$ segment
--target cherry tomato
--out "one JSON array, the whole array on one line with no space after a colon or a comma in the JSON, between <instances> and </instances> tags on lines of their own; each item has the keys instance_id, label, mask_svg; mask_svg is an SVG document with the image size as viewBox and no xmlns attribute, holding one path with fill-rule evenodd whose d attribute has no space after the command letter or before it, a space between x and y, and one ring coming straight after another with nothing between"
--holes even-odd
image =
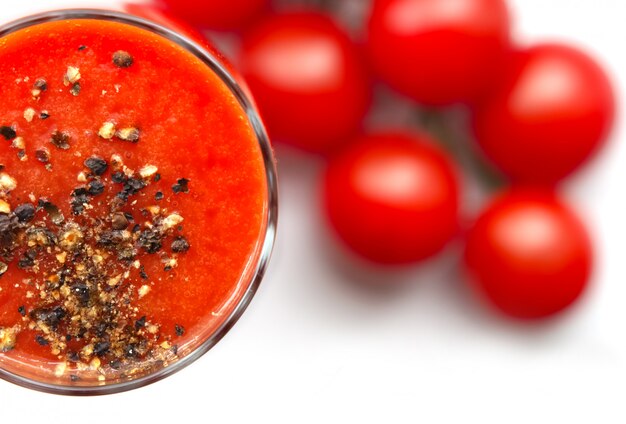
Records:
<instances>
[{"instance_id":1,"label":"cherry tomato","mask_svg":"<svg viewBox=\"0 0 626 424\"><path fill-rule=\"evenodd\" d=\"M554 184L569 175L588 159L603 143L611 127L614 116L614 99L610 82L600 66L585 54L574 48L555 44L542 44L517 52L513 56L510 67L494 90L475 111L474 123L477 141L487 157L507 176L514 181L547 184Z\"/></svg>"},{"instance_id":2,"label":"cherry tomato","mask_svg":"<svg viewBox=\"0 0 626 424\"><path fill-rule=\"evenodd\" d=\"M346 33L328 16L315 12L302 12L274 16L254 27L244 36L239 65L253 93L272 138L292 144L308 151L325 152L352 135L358 130L368 109L371 95L368 76L357 50Z\"/></svg>"},{"instance_id":3,"label":"cherry tomato","mask_svg":"<svg viewBox=\"0 0 626 424\"><path fill-rule=\"evenodd\" d=\"M437 106L458 102L471 102L481 95L498 71L509 45L509 14L504 0L375 0L368 26L368 47L373 67L379 77L399 91L422 103Z\"/></svg>"},{"instance_id":4,"label":"cherry tomato","mask_svg":"<svg viewBox=\"0 0 626 424\"><path fill-rule=\"evenodd\" d=\"M250 23L268 7L269 0L231 0L227 1L221 0L155 0L157 5L164 8L188 22L199 27L214 30L235 30L243 28Z\"/></svg>"},{"instance_id":5,"label":"cherry tomato","mask_svg":"<svg viewBox=\"0 0 626 424\"><path fill-rule=\"evenodd\" d=\"M487 207L468 234L465 255L465 260L469 274L476 288L495 306L509 316L525 319L541 318L552 315L568 307L581 295L589 280L592 266L592 246L586 229L575 213L551 192L526 189L518 189L502 195Z\"/></svg>"},{"instance_id":6,"label":"cherry tomato","mask_svg":"<svg viewBox=\"0 0 626 424\"><path fill-rule=\"evenodd\" d=\"M432 140L421 134L395 133L382 133L364 136L330 159L325 175L324 186L325 208L331 225L339 237L355 253L372 262L382 264L407 264L425 259L440 251L456 234L458 229L459 190L456 171L448 158Z\"/></svg>"}]
</instances>

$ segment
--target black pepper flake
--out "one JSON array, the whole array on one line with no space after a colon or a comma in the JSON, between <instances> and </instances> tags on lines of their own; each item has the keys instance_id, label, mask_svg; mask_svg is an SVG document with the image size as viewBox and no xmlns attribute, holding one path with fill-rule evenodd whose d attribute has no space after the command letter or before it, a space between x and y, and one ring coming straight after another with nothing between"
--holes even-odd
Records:
<instances>
[{"instance_id":1,"label":"black pepper flake","mask_svg":"<svg viewBox=\"0 0 626 424\"><path fill-rule=\"evenodd\" d=\"M92 196L96 196L101 194L103 193L105 188L104 184L101 181L95 180L88 183L87 190L88 194Z\"/></svg>"},{"instance_id":2,"label":"black pepper flake","mask_svg":"<svg viewBox=\"0 0 626 424\"><path fill-rule=\"evenodd\" d=\"M124 353L127 358L134 358L138 357L139 353L136 344L132 344L127 345L124 350Z\"/></svg>"},{"instance_id":3,"label":"black pepper flake","mask_svg":"<svg viewBox=\"0 0 626 424\"><path fill-rule=\"evenodd\" d=\"M50 116L50 114L46 111L42 111L39 116L40 118L40 119L44 120L49 118Z\"/></svg>"},{"instance_id":4,"label":"black pepper flake","mask_svg":"<svg viewBox=\"0 0 626 424\"><path fill-rule=\"evenodd\" d=\"M103 356L109 351L110 347L110 343L105 341L101 341L103 342L98 342L94 344L94 349L93 351L95 355L101 357Z\"/></svg>"},{"instance_id":5,"label":"black pepper flake","mask_svg":"<svg viewBox=\"0 0 626 424\"><path fill-rule=\"evenodd\" d=\"M4 140L10 141L14 139L17 135L16 130L9 126L0 126L0 135L6 139Z\"/></svg>"},{"instance_id":6,"label":"black pepper flake","mask_svg":"<svg viewBox=\"0 0 626 424\"><path fill-rule=\"evenodd\" d=\"M153 182L157 182L161 180L161 175L160 173L156 173L153 178Z\"/></svg>"},{"instance_id":7,"label":"black pepper flake","mask_svg":"<svg viewBox=\"0 0 626 424\"><path fill-rule=\"evenodd\" d=\"M70 203L71 205L72 211L74 215L79 215L83 212L85 208L85 204L89 204L90 200L89 194L86 188L82 187L73 190Z\"/></svg>"},{"instance_id":8,"label":"black pepper flake","mask_svg":"<svg viewBox=\"0 0 626 424\"><path fill-rule=\"evenodd\" d=\"M46 340L43 336L39 335L38 334L35 338L35 340L38 344L42 346L46 346L49 344L48 340Z\"/></svg>"},{"instance_id":9,"label":"black pepper flake","mask_svg":"<svg viewBox=\"0 0 626 424\"><path fill-rule=\"evenodd\" d=\"M50 159L50 155L49 151L45 148L43 148L35 151L35 156L38 161L42 163L48 163Z\"/></svg>"},{"instance_id":10,"label":"black pepper flake","mask_svg":"<svg viewBox=\"0 0 626 424\"><path fill-rule=\"evenodd\" d=\"M25 316L26 315L26 311L25 306L24 307L23 305L18 307L18 312L21 316Z\"/></svg>"},{"instance_id":11,"label":"black pepper flake","mask_svg":"<svg viewBox=\"0 0 626 424\"><path fill-rule=\"evenodd\" d=\"M70 137L68 133L64 132L54 131L51 136L50 142L55 146L63 150L68 150L70 147L69 143Z\"/></svg>"},{"instance_id":12,"label":"black pepper flake","mask_svg":"<svg viewBox=\"0 0 626 424\"><path fill-rule=\"evenodd\" d=\"M79 51L83 51L88 48L87 47L86 45L80 45L78 48Z\"/></svg>"},{"instance_id":13,"label":"black pepper flake","mask_svg":"<svg viewBox=\"0 0 626 424\"><path fill-rule=\"evenodd\" d=\"M88 306L91 296L91 292L89 288L86 284L82 283L77 283L71 287L71 291L83 307Z\"/></svg>"},{"instance_id":14,"label":"black pepper flake","mask_svg":"<svg viewBox=\"0 0 626 424\"><path fill-rule=\"evenodd\" d=\"M188 251L190 247L189 243L188 242L185 237L181 236L178 236L172 241L171 246L172 252L177 253L183 253Z\"/></svg>"},{"instance_id":15,"label":"black pepper flake","mask_svg":"<svg viewBox=\"0 0 626 424\"><path fill-rule=\"evenodd\" d=\"M106 247L115 247L121 245L125 240L124 234L119 230L114 230L112 231L106 231L101 234L97 242L98 245Z\"/></svg>"},{"instance_id":16,"label":"black pepper flake","mask_svg":"<svg viewBox=\"0 0 626 424\"><path fill-rule=\"evenodd\" d=\"M119 212L112 214L111 224L112 222L112 228L115 230L125 230L129 225L129 220L124 213Z\"/></svg>"},{"instance_id":17,"label":"black pepper flake","mask_svg":"<svg viewBox=\"0 0 626 424\"><path fill-rule=\"evenodd\" d=\"M188 193L189 191L188 185L189 181L189 180L185 178L181 178L177 180L177 183L172 186L172 188L173 192L177 194L180 193Z\"/></svg>"},{"instance_id":18,"label":"black pepper flake","mask_svg":"<svg viewBox=\"0 0 626 424\"><path fill-rule=\"evenodd\" d=\"M163 199L164 198L164 194L160 191L159 191L155 193L155 200L159 201Z\"/></svg>"},{"instance_id":19,"label":"black pepper flake","mask_svg":"<svg viewBox=\"0 0 626 424\"><path fill-rule=\"evenodd\" d=\"M17 232L19 228L18 221L15 216L6 214L0 213L0 254L3 248L10 248L13 244L17 236Z\"/></svg>"},{"instance_id":20,"label":"black pepper flake","mask_svg":"<svg viewBox=\"0 0 626 424\"><path fill-rule=\"evenodd\" d=\"M110 328L111 324L109 321L101 321L96 324L96 335L101 338L105 336L108 329Z\"/></svg>"},{"instance_id":21,"label":"black pepper flake","mask_svg":"<svg viewBox=\"0 0 626 424\"><path fill-rule=\"evenodd\" d=\"M75 82L70 89L70 93L74 96L78 96L79 95L81 90L81 86L79 82Z\"/></svg>"},{"instance_id":22,"label":"black pepper flake","mask_svg":"<svg viewBox=\"0 0 626 424\"><path fill-rule=\"evenodd\" d=\"M138 240L139 246L143 248L147 253L152 254L158 252L162 247L162 236L159 231L149 228L142 231L140 235Z\"/></svg>"},{"instance_id":23,"label":"black pepper flake","mask_svg":"<svg viewBox=\"0 0 626 424\"><path fill-rule=\"evenodd\" d=\"M18 262L18 268L23 269L31 268L35 265L35 261L37 256L37 251L33 249L29 249L21 256Z\"/></svg>"},{"instance_id":24,"label":"black pepper flake","mask_svg":"<svg viewBox=\"0 0 626 424\"><path fill-rule=\"evenodd\" d=\"M147 185L143 180L131 177L124 180L124 185L121 192L117 193L117 197L125 201L128 200L128 197L136 194Z\"/></svg>"},{"instance_id":25,"label":"black pepper flake","mask_svg":"<svg viewBox=\"0 0 626 424\"><path fill-rule=\"evenodd\" d=\"M67 314L65 310L60 306L56 306L52 308L38 308L33 310L30 314L31 318L44 323L53 329L56 329L61 322L61 321Z\"/></svg>"},{"instance_id":26,"label":"black pepper flake","mask_svg":"<svg viewBox=\"0 0 626 424\"><path fill-rule=\"evenodd\" d=\"M185 331L184 327L178 324L175 324L175 332L178 337L179 335L179 337L184 335Z\"/></svg>"},{"instance_id":27,"label":"black pepper flake","mask_svg":"<svg viewBox=\"0 0 626 424\"><path fill-rule=\"evenodd\" d=\"M126 181L126 177L124 173L120 171L115 171L111 176L111 180L115 183L120 184L125 182Z\"/></svg>"},{"instance_id":28,"label":"black pepper flake","mask_svg":"<svg viewBox=\"0 0 626 424\"><path fill-rule=\"evenodd\" d=\"M139 274L141 278L147 280L149 278L146 272L145 273L145 269L144 265L141 265L140 268Z\"/></svg>"},{"instance_id":29,"label":"black pepper flake","mask_svg":"<svg viewBox=\"0 0 626 424\"><path fill-rule=\"evenodd\" d=\"M138 330L145 327L146 323L146 316L142 316L141 318L135 321L134 326L136 330Z\"/></svg>"},{"instance_id":30,"label":"black pepper flake","mask_svg":"<svg viewBox=\"0 0 626 424\"><path fill-rule=\"evenodd\" d=\"M33 88L41 91L46 91L48 87L47 82L44 78L39 78L34 82L33 87Z\"/></svg>"},{"instance_id":31,"label":"black pepper flake","mask_svg":"<svg viewBox=\"0 0 626 424\"><path fill-rule=\"evenodd\" d=\"M24 223L30 222L34 218L36 211L35 206L29 203L25 203L17 206L14 211L14 213L17 218L19 222Z\"/></svg>"},{"instance_id":32,"label":"black pepper flake","mask_svg":"<svg viewBox=\"0 0 626 424\"><path fill-rule=\"evenodd\" d=\"M96 156L92 156L84 161L84 164L94 175L99 176L103 175L106 171L108 167L107 161L100 157Z\"/></svg>"},{"instance_id":33,"label":"black pepper flake","mask_svg":"<svg viewBox=\"0 0 626 424\"><path fill-rule=\"evenodd\" d=\"M126 68L130 67L133 63L133 58L128 52L121 50L119 50L114 53L112 57L112 60L115 65L116 66L120 68Z\"/></svg>"},{"instance_id":34,"label":"black pepper flake","mask_svg":"<svg viewBox=\"0 0 626 424\"><path fill-rule=\"evenodd\" d=\"M50 217L53 223L57 225L61 225L65 220L64 216L57 206L50 202L45 199L40 199L39 204Z\"/></svg>"}]
</instances>

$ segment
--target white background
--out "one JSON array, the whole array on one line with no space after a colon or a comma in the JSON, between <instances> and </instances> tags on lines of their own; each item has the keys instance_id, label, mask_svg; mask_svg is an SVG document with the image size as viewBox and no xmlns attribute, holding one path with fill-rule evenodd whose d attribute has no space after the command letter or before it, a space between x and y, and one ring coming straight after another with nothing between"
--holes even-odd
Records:
<instances>
[{"instance_id":1,"label":"white background","mask_svg":"<svg viewBox=\"0 0 626 424\"><path fill-rule=\"evenodd\" d=\"M0 422L61 422L110 423L191 422L224 423L234 422L453 423L625 423L626 419L626 264L623 241L626 236L625 216L626 146L623 142L623 119L620 115L610 143L597 160L567 186L567 198L576 205L592 229L597 244L598 262L594 284L582 303L559 319L538 325L517 325L498 318L479 305L464 286L458 270L458 249L453 247L436 263L391 274L349 264L332 245L319 212L317 184L320 164L304 156L279 150L281 210L279 235L272 263L258 294L241 320L215 348L191 366L159 383L127 393L93 398L71 398L38 393L0 381ZM561 39L588 48L611 72L620 99L626 86L626 3L622 0L511 0L517 35L525 41ZM7 21L33 12L67 5L62 1L2 0L2 20ZM357 282L380 278L399 280L400 289L384 293L363 289ZM111 2L84 0L76 6L110 6Z\"/></svg>"}]
</instances>

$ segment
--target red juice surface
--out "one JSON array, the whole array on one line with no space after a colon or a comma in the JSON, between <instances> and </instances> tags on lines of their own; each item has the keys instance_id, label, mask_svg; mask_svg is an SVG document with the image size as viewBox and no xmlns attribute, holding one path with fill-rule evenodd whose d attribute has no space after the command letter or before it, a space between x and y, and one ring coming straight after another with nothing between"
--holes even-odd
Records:
<instances>
[{"instance_id":1,"label":"red juice surface","mask_svg":"<svg viewBox=\"0 0 626 424\"><path fill-rule=\"evenodd\" d=\"M62 382L108 381L135 377L172 363L202 342L226 319L246 291L266 228L267 204L266 176L260 147L245 112L227 86L200 60L172 42L150 32L126 24L92 20L69 20L35 25L0 38L0 275L0 366L12 372Z\"/></svg>"}]
</instances>

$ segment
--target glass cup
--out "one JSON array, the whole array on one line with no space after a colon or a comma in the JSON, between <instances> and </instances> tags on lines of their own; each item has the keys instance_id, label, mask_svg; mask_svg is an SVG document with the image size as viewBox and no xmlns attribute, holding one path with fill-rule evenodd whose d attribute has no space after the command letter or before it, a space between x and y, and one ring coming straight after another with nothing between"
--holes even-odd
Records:
<instances>
[{"instance_id":1,"label":"glass cup","mask_svg":"<svg viewBox=\"0 0 626 424\"><path fill-rule=\"evenodd\" d=\"M146 19L115 11L84 9L72 9L47 12L31 16L0 26L0 39L11 33L37 25L60 20L103 20L132 26L152 32L162 38L163 42L176 44L201 61L216 75L232 94L242 109L258 140L265 172L267 190L264 205L263 227L259 238L245 268L230 297L229 303L224 305L225 314L212 320L194 339L178 357L175 361L147 372L112 380L82 379L75 381L60 379L31 365L15 363L0 352L0 378L25 387L51 393L69 395L98 395L115 393L130 390L156 382L180 370L193 362L209 350L231 329L250 303L262 279L270 258L275 238L278 211L275 161L266 131L244 84L232 68L219 54L172 30Z\"/></svg>"}]
</instances>

